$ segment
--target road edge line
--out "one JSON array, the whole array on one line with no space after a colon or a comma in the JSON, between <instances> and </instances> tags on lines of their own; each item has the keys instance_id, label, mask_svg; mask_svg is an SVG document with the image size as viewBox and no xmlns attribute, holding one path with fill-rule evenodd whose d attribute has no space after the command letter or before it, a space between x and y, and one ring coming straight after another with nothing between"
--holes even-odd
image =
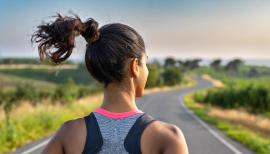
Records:
<instances>
[{"instance_id":1,"label":"road edge line","mask_svg":"<svg viewBox=\"0 0 270 154\"><path fill-rule=\"evenodd\" d=\"M193 112L188 109L184 103L183 96L185 95L181 95L180 98L180 105L182 105L187 113L189 114L198 122L211 134L222 143L226 146L232 151L236 154L244 154L240 151L230 143L224 139L219 135L211 128L210 129L209 125L196 116Z\"/></svg>"}]
</instances>

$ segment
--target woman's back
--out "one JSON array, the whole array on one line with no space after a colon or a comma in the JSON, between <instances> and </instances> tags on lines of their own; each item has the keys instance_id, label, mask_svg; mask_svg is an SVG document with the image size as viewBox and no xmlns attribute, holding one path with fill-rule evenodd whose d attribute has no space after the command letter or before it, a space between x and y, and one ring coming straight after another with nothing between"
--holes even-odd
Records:
<instances>
[{"instance_id":1,"label":"woman's back","mask_svg":"<svg viewBox=\"0 0 270 154\"><path fill-rule=\"evenodd\" d=\"M141 111L133 111L118 113L110 112L100 108L83 118L67 121L60 127L43 152L43 154L92 154L96 153L105 154L115 153L120 154L138 154L142 153L145 154L166 153L166 150L173 150L167 153L175 152L186 154L187 152L184 137L180 130L176 126L159 121L154 119L149 115ZM176 146L177 144L178 148L172 146Z\"/></svg>"}]
</instances>

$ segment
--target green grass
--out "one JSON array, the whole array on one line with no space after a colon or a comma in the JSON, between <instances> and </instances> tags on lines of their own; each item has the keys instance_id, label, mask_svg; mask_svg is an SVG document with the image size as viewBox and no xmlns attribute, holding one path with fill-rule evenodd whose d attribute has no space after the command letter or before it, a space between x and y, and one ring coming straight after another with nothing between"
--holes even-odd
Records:
<instances>
[{"instance_id":1,"label":"green grass","mask_svg":"<svg viewBox=\"0 0 270 154\"><path fill-rule=\"evenodd\" d=\"M96 81L91 77L91 76L84 67L80 67L77 69L61 69L57 70L43 69L33 69L29 68L23 69L4 69L0 70L0 73L6 75L11 75L24 78L29 79L44 81L49 82L54 84L65 83L69 79L67 78L71 78L76 82L74 83L83 85L87 84L90 84Z\"/></svg>"},{"instance_id":2,"label":"green grass","mask_svg":"<svg viewBox=\"0 0 270 154\"><path fill-rule=\"evenodd\" d=\"M9 122L5 120L1 121L0 126L0 153L6 153L19 147L27 143L42 137L50 134L60 127L64 122L68 120L73 119L84 116L88 114L101 104L98 102L90 102L87 104L76 104L75 102L66 106L48 106L44 105L37 108L33 111L19 114L11 117Z\"/></svg>"},{"instance_id":3,"label":"green grass","mask_svg":"<svg viewBox=\"0 0 270 154\"><path fill-rule=\"evenodd\" d=\"M189 94L184 97L184 101L187 107L192 110L195 114L203 120L213 125L224 132L226 134L232 138L238 141L253 151L257 154L269 154L270 148L270 139L263 136L244 127L240 125L236 125L226 121L216 118L209 116L207 112L207 107L205 108L199 108L194 105L194 101L192 97L193 94Z\"/></svg>"},{"instance_id":4,"label":"green grass","mask_svg":"<svg viewBox=\"0 0 270 154\"><path fill-rule=\"evenodd\" d=\"M224 71L216 71L207 66L204 66L192 71L193 73L204 74L208 74L214 78L220 80L227 86L241 87L245 87L249 85L250 84L252 84L256 86L267 86L269 89L270 87L270 86L268 86L270 82L270 76L268 75L261 75L257 77L236 76L232 76L228 74ZM269 71L270 73L270 68L268 67L258 67L260 66L256 67L259 71L265 72ZM247 70L251 69L251 66L244 66L246 65L242 66L241 65L240 69L243 73L244 72Z\"/></svg>"},{"instance_id":5,"label":"green grass","mask_svg":"<svg viewBox=\"0 0 270 154\"><path fill-rule=\"evenodd\" d=\"M235 85L241 87L246 87L251 84L255 86L259 86L266 87L270 90L270 86L268 86L270 83L270 77L264 76L265 77L261 77L245 78L234 78L230 80L229 79L225 81L227 83L225 84Z\"/></svg>"},{"instance_id":6,"label":"green grass","mask_svg":"<svg viewBox=\"0 0 270 154\"><path fill-rule=\"evenodd\" d=\"M259 77L262 76L269 76L270 74L270 67L264 66L255 66L245 65L241 65L239 68L239 70L238 75L235 76L242 77L251 77L250 74L249 74L252 69L256 69L257 75L254 75ZM226 76L230 75L229 73L224 70L218 70L220 71L215 70L208 66L202 66L196 69L191 71L192 72L200 74L205 73L209 74L213 76L218 77Z\"/></svg>"},{"instance_id":7,"label":"green grass","mask_svg":"<svg viewBox=\"0 0 270 154\"><path fill-rule=\"evenodd\" d=\"M50 82L37 80L33 79L32 79L10 75L0 73L0 88L6 90L15 90L13 89L17 87L15 86L26 84L31 84L33 87L43 89L48 89L46 90L52 89L56 87L56 84Z\"/></svg>"}]
</instances>

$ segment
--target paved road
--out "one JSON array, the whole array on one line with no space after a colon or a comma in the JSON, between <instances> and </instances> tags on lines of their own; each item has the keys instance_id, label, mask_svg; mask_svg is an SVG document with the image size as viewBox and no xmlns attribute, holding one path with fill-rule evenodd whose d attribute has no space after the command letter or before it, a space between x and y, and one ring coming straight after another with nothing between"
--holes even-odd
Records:
<instances>
[{"instance_id":1,"label":"paved road","mask_svg":"<svg viewBox=\"0 0 270 154\"><path fill-rule=\"evenodd\" d=\"M188 93L195 91L212 87L212 84L208 81L199 77L194 77L198 83L196 86L188 88L159 92L146 95L142 98L138 98L136 101L140 109L148 113L154 117L160 120L167 122L172 123L180 127L184 134L187 142L190 154L250 154L252 153L240 144L229 138L219 131L213 127L203 122L198 118L189 110L184 106L182 96ZM48 137L29 144L17 150L15 154L23 153L21 154L39 154L42 150L48 141Z\"/></svg>"}]
</instances>

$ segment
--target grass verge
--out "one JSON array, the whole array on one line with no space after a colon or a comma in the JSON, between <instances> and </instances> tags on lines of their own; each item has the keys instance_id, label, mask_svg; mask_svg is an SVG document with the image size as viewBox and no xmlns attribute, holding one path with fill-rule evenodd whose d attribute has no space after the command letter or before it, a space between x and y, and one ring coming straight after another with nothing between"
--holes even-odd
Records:
<instances>
[{"instance_id":1,"label":"grass verge","mask_svg":"<svg viewBox=\"0 0 270 154\"><path fill-rule=\"evenodd\" d=\"M189 94L184 97L184 101L187 107L192 110L195 114L203 120L213 125L222 131L230 137L241 143L250 149L257 154L269 154L270 150L270 139L263 136L257 133L252 131L247 128L240 125L236 125L231 123L228 121L226 121L216 118L210 116L207 111L208 106L203 105L203 108L201 104L200 103L200 107L195 103L192 97L194 95L190 94Z\"/></svg>"},{"instance_id":2,"label":"grass verge","mask_svg":"<svg viewBox=\"0 0 270 154\"><path fill-rule=\"evenodd\" d=\"M78 118L86 115L92 111L100 105L99 101L91 102L86 103L76 103L70 104L66 106L61 105L41 104L33 110L29 110L29 112L18 112L15 116L11 116L9 120L3 120L0 124L0 153L5 153L13 151L17 148L41 137L49 135L55 131L62 124L66 121L72 119Z\"/></svg>"}]
</instances>

